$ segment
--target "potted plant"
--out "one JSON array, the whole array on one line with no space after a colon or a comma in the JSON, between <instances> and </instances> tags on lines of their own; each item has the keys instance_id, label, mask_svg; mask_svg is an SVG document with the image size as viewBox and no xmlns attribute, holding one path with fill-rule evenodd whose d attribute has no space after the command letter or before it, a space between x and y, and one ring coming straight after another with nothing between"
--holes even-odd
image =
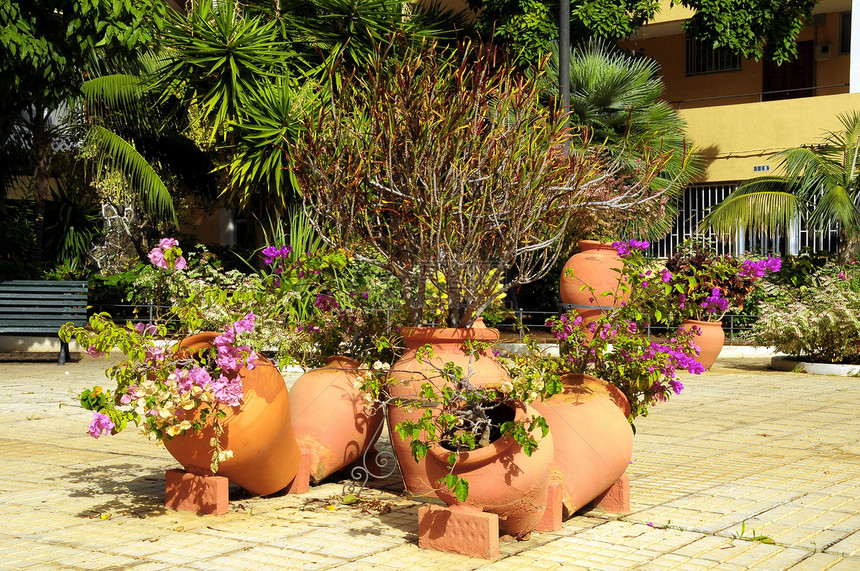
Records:
<instances>
[{"instance_id":1,"label":"potted plant","mask_svg":"<svg viewBox=\"0 0 860 571\"><path fill-rule=\"evenodd\" d=\"M495 388L483 388L473 383L477 364L487 359L481 355L488 348L485 343L465 341L463 349L470 355L465 367L449 362L437 367L432 346L428 344L418 349L415 357L435 373L424 377L416 394L400 394L391 391L391 381L387 376L368 374L362 388L379 401L418 414L401 420L394 428L407 445L416 463L425 461L428 483L435 494L449 505L473 506L499 516L499 526L502 533L521 536L533 530L542 517L546 506L552 458L552 441L546 422L528 403L545 395L546 391L534 391L522 383L508 381Z\"/></svg>"},{"instance_id":2,"label":"potted plant","mask_svg":"<svg viewBox=\"0 0 860 571\"><path fill-rule=\"evenodd\" d=\"M562 301L568 309L573 309L585 319L590 320L628 301L630 296L629 288L622 278L624 267L624 257L632 251L648 249L649 243L643 240L616 241L609 243L596 240L580 240L578 244L579 252L570 257L564 266L560 280L560 293Z\"/></svg>"},{"instance_id":3,"label":"potted plant","mask_svg":"<svg viewBox=\"0 0 860 571\"><path fill-rule=\"evenodd\" d=\"M770 256L759 260L747 259L743 260L727 255L721 256L697 246L691 249L681 250L667 261L664 269L650 277L650 282L654 284L657 294L662 294L663 310L657 309L657 321L672 315L681 316L683 328L696 329L700 335L698 342L701 348L699 359L706 369L711 368L722 349L725 337L720 320L730 308L740 310L754 283L768 272L778 272L781 266L780 258Z\"/></svg>"},{"instance_id":4,"label":"potted plant","mask_svg":"<svg viewBox=\"0 0 860 571\"><path fill-rule=\"evenodd\" d=\"M627 295L626 301L589 320L573 310L545 322L559 343L559 356L550 356L533 348L527 355L509 357L505 362L510 374L520 379L531 379L532 389L543 389L546 384L556 384L547 394L547 398L533 405L547 421L554 438L556 464L562 478L564 514L569 516L605 492L624 474L632 455L633 437L631 425L636 418L646 415L651 406L681 392L683 387L675 372L683 368L696 375L705 369L695 360L698 351L694 332L685 329L663 342L651 341L646 334L645 328L650 318L646 304L652 298L648 283L639 276L648 277L647 262L637 241L616 244L626 261L619 275Z\"/></svg>"},{"instance_id":5,"label":"potted plant","mask_svg":"<svg viewBox=\"0 0 860 571\"><path fill-rule=\"evenodd\" d=\"M289 146L293 172L313 224L328 243L350 250L355 257L386 269L399 280L411 328L400 330L407 344L406 362L395 363L391 368L404 374L396 379L414 391L431 371L421 368L413 353L433 336L433 342L446 338L434 351L435 366L467 359L463 341L493 341L499 333L470 326L509 289L540 278L551 269L558 256L557 246L577 208L624 208L643 199L636 183L620 193L607 186L611 169L602 150L589 144L584 136L564 130L563 114L541 105L536 80L523 79L517 68L493 48L468 44L450 53L431 43L400 51L383 46L376 52L366 75L344 78L332 73L331 82L337 81L334 100L320 107L297 142ZM445 293L446 306L438 317L444 328L430 333L424 328L429 290ZM393 444L404 473L413 469L408 443L394 435ZM655 153L637 173L643 181L653 177L666 157ZM498 364L486 386L498 386L508 380ZM389 412L392 426L406 419L407 412L394 406ZM452 347L453 354L442 355L443 346ZM478 376L471 381L477 386L485 382ZM408 489L414 480L405 474ZM428 492L427 486L412 492Z\"/></svg>"},{"instance_id":6,"label":"potted plant","mask_svg":"<svg viewBox=\"0 0 860 571\"><path fill-rule=\"evenodd\" d=\"M115 388L92 387L80 395L81 406L94 412L89 432L94 437L120 432L132 421L151 439L165 446L187 471L197 475L220 474L253 493L270 494L287 486L299 470L300 452L292 431L287 390L279 371L250 345L257 319L253 312L229 320L221 333L205 332L189 336L181 329L172 336L165 324L117 324L105 313L93 315L86 327L64 326L59 333L64 340L74 338L93 356L105 355L117 348L128 358L108 369L105 375L115 383ZM166 275L182 271L186 263L175 239L162 239L149 258ZM226 306L227 293L221 290L219 295Z\"/></svg>"}]
</instances>

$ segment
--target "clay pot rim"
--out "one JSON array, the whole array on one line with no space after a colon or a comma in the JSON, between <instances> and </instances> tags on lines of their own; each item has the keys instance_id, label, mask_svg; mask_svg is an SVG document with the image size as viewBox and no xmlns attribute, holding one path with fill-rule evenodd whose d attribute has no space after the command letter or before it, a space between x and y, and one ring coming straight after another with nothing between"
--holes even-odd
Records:
<instances>
[{"instance_id":1,"label":"clay pot rim","mask_svg":"<svg viewBox=\"0 0 860 571\"><path fill-rule=\"evenodd\" d=\"M482 327L462 328L420 327L403 327L400 331L401 336L405 339L411 341L443 342L460 341L460 342L470 340L492 342L498 341L500 334L498 329Z\"/></svg>"},{"instance_id":2,"label":"clay pot rim","mask_svg":"<svg viewBox=\"0 0 860 571\"><path fill-rule=\"evenodd\" d=\"M183 338L174 346L176 351L183 349L187 349L193 351L197 351L204 348L213 346L215 339L221 335L221 333L210 331L205 331ZM257 352L257 359L254 366L275 366L265 357ZM241 373L247 373L247 368L242 366Z\"/></svg>"},{"instance_id":3,"label":"clay pot rim","mask_svg":"<svg viewBox=\"0 0 860 571\"><path fill-rule=\"evenodd\" d=\"M458 453L457 467L474 467L487 464L496 460L503 451L514 446L521 446L509 435L505 435L485 446L468 451L456 452L443 447L438 444L431 445L427 453L440 462L447 465L449 455L453 452ZM514 421L521 421L525 419L528 410L524 402L518 401L508 401L509 406L515 411Z\"/></svg>"},{"instance_id":4,"label":"clay pot rim","mask_svg":"<svg viewBox=\"0 0 860 571\"><path fill-rule=\"evenodd\" d=\"M336 354L328 357L324 360L325 366L324 368L332 369L351 370L360 368L362 363L356 359L348 356Z\"/></svg>"},{"instance_id":5,"label":"clay pot rim","mask_svg":"<svg viewBox=\"0 0 860 571\"><path fill-rule=\"evenodd\" d=\"M578 246L580 251L597 250L609 250L617 252L610 242L595 240L587 239L578 241Z\"/></svg>"},{"instance_id":6,"label":"clay pot rim","mask_svg":"<svg viewBox=\"0 0 860 571\"><path fill-rule=\"evenodd\" d=\"M629 418L631 411L631 406L625 394L616 386L609 382L589 374L583 373L566 373L560 377L563 384L565 377L580 377L592 381L596 381L605 385L607 389L611 394L611 398L614 404L619 407L624 414L625 418Z\"/></svg>"},{"instance_id":7,"label":"clay pot rim","mask_svg":"<svg viewBox=\"0 0 860 571\"><path fill-rule=\"evenodd\" d=\"M715 326L719 325L722 329L722 321L710 321L690 319L684 319L681 324L688 323L698 325L702 324L708 326Z\"/></svg>"}]
</instances>

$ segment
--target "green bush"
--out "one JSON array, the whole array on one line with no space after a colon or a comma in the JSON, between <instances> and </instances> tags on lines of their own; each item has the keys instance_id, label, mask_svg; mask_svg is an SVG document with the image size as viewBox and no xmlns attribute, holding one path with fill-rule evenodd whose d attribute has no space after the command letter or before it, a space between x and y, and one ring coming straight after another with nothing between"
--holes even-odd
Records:
<instances>
[{"instance_id":1,"label":"green bush","mask_svg":"<svg viewBox=\"0 0 860 571\"><path fill-rule=\"evenodd\" d=\"M860 272L854 267L842 267L827 263L820 272L809 277L809 284L783 286L771 290L772 298L760 304L760 316L749 336L758 344L775 347L777 351L793 356L826 363L860 363Z\"/></svg>"}]
</instances>

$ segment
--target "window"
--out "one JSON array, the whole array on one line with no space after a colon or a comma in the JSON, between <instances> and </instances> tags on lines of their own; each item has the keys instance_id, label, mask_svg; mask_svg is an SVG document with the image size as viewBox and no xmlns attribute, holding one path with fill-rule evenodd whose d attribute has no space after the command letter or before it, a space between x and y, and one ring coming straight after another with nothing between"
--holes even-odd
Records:
<instances>
[{"instance_id":1,"label":"window","mask_svg":"<svg viewBox=\"0 0 860 571\"><path fill-rule=\"evenodd\" d=\"M741 59L739 55L733 53L726 48L714 48L711 44L692 38L687 37L687 59L686 71L687 75L693 75L737 70L741 70Z\"/></svg>"},{"instance_id":2,"label":"window","mask_svg":"<svg viewBox=\"0 0 860 571\"><path fill-rule=\"evenodd\" d=\"M851 41L851 12L846 12L839 15L839 54L845 54L850 53Z\"/></svg>"}]
</instances>

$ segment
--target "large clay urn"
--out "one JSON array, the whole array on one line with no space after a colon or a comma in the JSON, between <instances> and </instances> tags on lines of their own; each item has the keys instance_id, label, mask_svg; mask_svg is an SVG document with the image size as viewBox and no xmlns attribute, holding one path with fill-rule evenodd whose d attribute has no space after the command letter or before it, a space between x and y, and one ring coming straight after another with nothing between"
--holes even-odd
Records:
<instances>
[{"instance_id":1,"label":"large clay urn","mask_svg":"<svg viewBox=\"0 0 860 571\"><path fill-rule=\"evenodd\" d=\"M470 451L458 453L453 472L447 463L451 451L439 446L432 446L427 456L427 472L432 481L436 482L451 471L468 482L469 495L463 503L446 487L436 483L436 495L450 506L472 506L499 516L499 529L502 534L521 536L533 530L542 518L547 504L548 488L553 460L553 434L542 437L540 428L536 428L532 435L538 442L538 448L529 456L513 438L504 436L486 446ZM514 420L522 422L539 413L524 403L514 403Z\"/></svg>"},{"instance_id":2,"label":"large clay urn","mask_svg":"<svg viewBox=\"0 0 860 571\"><path fill-rule=\"evenodd\" d=\"M568 374L562 377L563 392L531 405L546 419L553 437L555 456L553 479L563 483L563 517L568 518L609 489L625 472L632 457L633 441L633 432L627 419L630 413L630 407L623 393L614 385L588 375Z\"/></svg>"},{"instance_id":3,"label":"large clay urn","mask_svg":"<svg viewBox=\"0 0 860 571\"><path fill-rule=\"evenodd\" d=\"M389 375L390 385L388 389L390 397L405 399L416 398L423 383L428 381L441 386L444 378L433 367L442 368L446 363L451 362L461 367L469 382L478 387L498 386L511 379L489 349L482 351L473 359L462 345L467 341L496 342L499 337L499 330L482 327L477 328L403 328L400 332L407 348L401 358L392 365ZM410 441L405 440L394 430L403 420L417 420L423 413L425 408L417 408L411 412L392 404L387 411L391 440L407 493L419 496L433 496L434 484L427 476L425 459L417 463L411 453ZM434 355L429 364L421 362L417 357L417 351L425 345L430 345ZM424 403L432 407L434 403Z\"/></svg>"},{"instance_id":4,"label":"large clay urn","mask_svg":"<svg viewBox=\"0 0 860 571\"><path fill-rule=\"evenodd\" d=\"M308 371L299 377L289 391L290 407L295 435L300 447L307 450L311 455L310 474L312 482L316 483L359 459L376 442L383 416L382 412L368 416L365 410L364 393L353 384L361 378L360 362L340 355L327 358L324 368Z\"/></svg>"},{"instance_id":5,"label":"large clay urn","mask_svg":"<svg viewBox=\"0 0 860 571\"><path fill-rule=\"evenodd\" d=\"M695 359L708 370L712 368L725 343L725 335L721 322L699 321L697 320L687 319L682 322L682 326L685 330L689 330L694 326L698 327L701 332L700 336L693 339L700 349L700 353Z\"/></svg>"},{"instance_id":6,"label":"large clay urn","mask_svg":"<svg viewBox=\"0 0 860 571\"><path fill-rule=\"evenodd\" d=\"M288 392L283 378L276 367L263 357L259 357L256 366L250 370L243 368L240 372L243 388L242 403L236 407L227 407L226 416L221 422L224 431L221 437L222 448L233 451L233 458L220 463L217 475L226 477L232 482L254 494L261 495L271 494L285 488L296 476L301 458L301 453L295 438L291 421ZM209 475L213 446L209 443L215 434L211 425L198 432L179 435L165 442L166 449L188 472L199 475ZM211 346L218 333L205 332L187 338L180 343L180 349L186 348L192 352Z\"/></svg>"},{"instance_id":7,"label":"large clay urn","mask_svg":"<svg viewBox=\"0 0 860 571\"><path fill-rule=\"evenodd\" d=\"M564 267L560 280L560 293L563 304L572 306L583 319L596 320L602 312L620 304L630 298L629 292L624 292L619 288L620 272L623 267L623 261L615 249L609 244L591 240L583 240L578 243L580 251L569 258ZM603 296L604 292L611 292L611 295Z\"/></svg>"}]
</instances>

